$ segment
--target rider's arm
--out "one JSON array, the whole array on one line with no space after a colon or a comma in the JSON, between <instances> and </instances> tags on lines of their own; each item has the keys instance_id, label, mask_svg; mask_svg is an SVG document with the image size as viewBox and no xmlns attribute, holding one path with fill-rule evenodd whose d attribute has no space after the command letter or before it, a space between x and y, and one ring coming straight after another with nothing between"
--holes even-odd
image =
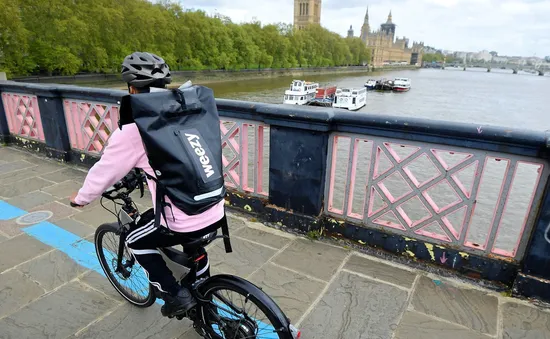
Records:
<instances>
[{"instance_id":1,"label":"rider's arm","mask_svg":"<svg viewBox=\"0 0 550 339\"><path fill-rule=\"evenodd\" d=\"M103 154L98 162L90 169L82 187L73 201L80 205L85 205L100 197L103 192L122 178L135 167L143 153L143 149L140 151L135 145L141 141L139 133L135 124L123 126L122 130L120 129L115 130L109 139Z\"/></svg>"}]
</instances>

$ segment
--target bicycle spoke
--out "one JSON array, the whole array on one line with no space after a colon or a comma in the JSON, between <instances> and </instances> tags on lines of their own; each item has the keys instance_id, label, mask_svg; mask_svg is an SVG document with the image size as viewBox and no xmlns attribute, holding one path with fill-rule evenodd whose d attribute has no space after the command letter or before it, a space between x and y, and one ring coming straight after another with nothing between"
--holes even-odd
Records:
<instances>
[{"instance_id":1,"label":"bicycle spoke","mask_svg":"<svg viewBox=\"0 0 550 339\"><path fill-rule=\"evenodd\" d=\"M120 237L112 231L108 231L103 234L101 248L97 248L102 251L102 255L106 262L109 270L111 278L115 280L117 287L123 294L139 303L143 302L150 298L150 287L149 282L139 263L135 262L129 266L127 264L134 259L128 248L125 245L122 254L122 267L129 273L129 277L124 277L121 273L117 272L117 261L119 250Z\"/></svg>"},{"instance_id":2,"label":"bicycle spoke","mask_svg":"<svg viewBox=\"0 0 550 339\"><path fill-rule=\"evenodd\" d=\"M207 315L213 322L209 325L219 338L228 339L246 339L250 338L259 339L278 339L280 329L276 330L262 310L258 307L249 294L244 294L228 289L221 289L212 292L213 298L208 307Z\"/></svg>"}]
</instances>

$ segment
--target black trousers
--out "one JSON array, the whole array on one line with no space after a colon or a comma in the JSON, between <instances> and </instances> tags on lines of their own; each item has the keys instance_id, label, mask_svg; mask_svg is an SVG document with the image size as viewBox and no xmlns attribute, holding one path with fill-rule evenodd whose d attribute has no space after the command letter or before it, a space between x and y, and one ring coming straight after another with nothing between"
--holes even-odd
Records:
<instances>
[{"instance_id":1,"label":"black trousers","mask_svg":"<svg viewBox=\"0 0 550 339\"><path fill-rule=\"evenodd\" d=\"M180 233L169 230L165 227L155 227L154 222L154 211L151 209L141 215L141 218L131 230L126 239L126 243L136 259L146 272L150 283L162 292L168 293L172 295L176 295L180 287L157 248L168 247L183 244L191 238L198 238L214 231L219 228L222 222L226 222L226 216L216 223L198 231L186 233ZM208 256L204 248L199 248L199 254L206 254L198 263L197 278L208 277L210 273ZM194 254L187 251L184 247L184 252L189 255Z\"/></svg>"}]
</instances>

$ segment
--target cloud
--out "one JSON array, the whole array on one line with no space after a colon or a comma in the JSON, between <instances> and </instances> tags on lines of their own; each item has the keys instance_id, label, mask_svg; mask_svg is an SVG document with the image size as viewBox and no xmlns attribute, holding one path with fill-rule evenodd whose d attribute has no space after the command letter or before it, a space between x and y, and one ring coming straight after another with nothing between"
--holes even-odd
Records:
<instances>
[{"instance_id":1,"label":"cloud","mask_svg":"<svg viewBox=\"0 0 550 339\"><path fill-rule=\"evenodd\" d=\"M545 56L550 54L550 43L548 35L550 31L550 0L374 0L370 1L360 0L323 0L322 5L321 24L328 29L345 36L351 24L357 37L359 35L366 9L368 4L371 29L377 29L381 23L386 21L388 13L392 11L393 21L397 26L396 35L406 36L412 41L423 41L428 45L444 49L465 51L496 50L501 55ZM280 22L293 23L293 0L183 0L179 3L186 8L202 9L210 13L216 12L229 16L235 22L246 22L255 19L267 24Z\"/></svg>"}]
</instances>

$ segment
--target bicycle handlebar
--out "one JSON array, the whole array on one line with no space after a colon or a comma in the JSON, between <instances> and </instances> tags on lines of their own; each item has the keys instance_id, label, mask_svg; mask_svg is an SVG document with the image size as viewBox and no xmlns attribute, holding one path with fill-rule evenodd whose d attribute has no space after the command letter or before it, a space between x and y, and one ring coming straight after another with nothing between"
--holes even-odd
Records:
<instances>
[{"instance_id":1,"label":"bicycle handlebar","mask_svg":"<svg viewBox=\"0 0 550 339\"><path fill-rule=\"evenodd\" d=\"M140 188L141 198L144 194L144 182L145 176L141 173L139 169L135 169L130 172L122 179L106 190L101 196L110 200L115 200L123 198L127 198L136 188ZM123 190L124 189L127 191L118 194L119 191ZM117 195L111 195L117 191Z\"/></svg>"}]
</instances>

